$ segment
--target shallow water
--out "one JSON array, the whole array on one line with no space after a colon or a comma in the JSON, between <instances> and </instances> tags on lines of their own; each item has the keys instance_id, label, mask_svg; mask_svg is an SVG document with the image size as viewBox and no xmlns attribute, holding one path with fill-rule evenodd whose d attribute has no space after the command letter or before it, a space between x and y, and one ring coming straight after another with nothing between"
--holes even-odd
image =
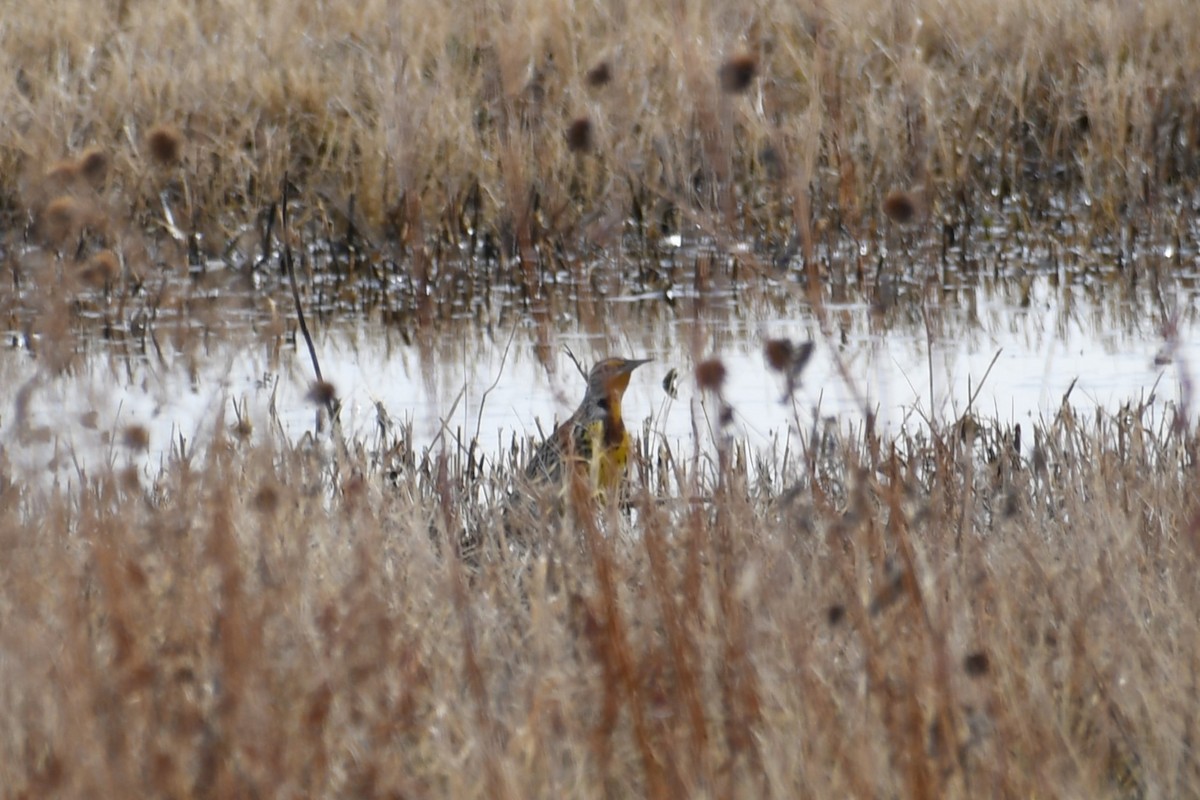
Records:
<instances>
[{"instance_id":1,"label":"shallow water","mask_svg":"<svg viewBox=\"0 0 1200 800\"><path fill-rule=\"evenodd\" d=\"M501 451L516 437L535 436L572 411L584 384L564 351L567 347L587 363L608 353L655 359L634 375L625 403L627 425L680 446L717 435L717 401L698 392L690 375L697 359L718 356L729 370L722 397L735 411L731 433L757 448L783 447L789 437L820 424L858 425L869 410L885 432L956 419L967 411L1010 424L1055 414L1067 393L1074 408L1116 412L1124 402L1150 402L1151 420L1182 402L1193 415L1198 406L1188 387L1200 362L1195 280L1176 276L1166 285L1131 289L1101 274L1065 276L1048 273L982 280L889 286L887 311L860 297L812 311L799 288L783 284L751 301L731 292L669 307L657 295L614 296L608 336L583 333L569 313L560 313L540 327L513 313L506 329L462 320L412 344L373 315L341 316L335 324L312 321L320 365L343 402L342 423L346 433L371 442L381 407L396 422L411 422L416 447L427 446L444 430L450 443L477 437L484 453ZM238 403L259 436L277 424L295 441L316 428L316 407L307 399L314 368L299 336L251 334L234 326L228 335L207 335L202 346L171 347L171 336L141 351L93 338L83 340L82 356L68 372L48 375L43 362L17 346L0 351L0 428L8 461L23 473L69 481L98 464L132 461L151 470L174 449L207 439L213 424L232 425ZM763 361L763 341L777 337L816 341L814 354L795 393L784 398L784 382ZM120 443L128 426L141 426L149 435L149 449L133 454ZM554 374L532 355L539 334L550 341ZM677 399L667 396L662 382L672 369L679 374Z\"/></svg>"}]
</instances>

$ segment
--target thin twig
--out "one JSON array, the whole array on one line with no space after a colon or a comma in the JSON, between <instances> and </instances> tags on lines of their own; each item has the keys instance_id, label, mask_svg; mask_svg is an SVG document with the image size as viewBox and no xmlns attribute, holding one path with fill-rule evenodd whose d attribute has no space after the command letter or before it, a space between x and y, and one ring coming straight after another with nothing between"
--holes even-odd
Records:
<instances>
[{"instance_id":1,"label":"thin twig","mask_svg":"<svg viewBox=\"0 0 1200 800\"><path fill-rule=\"evenodd\" d=\"M588 377L588 373L584 368L579 360L572 351L569 346L563 344L563 349L574 365L582 377L586 380Z\"/></svg>"},{"instance_id":2,"label":"thin twig","mask_svg":"<svg viewBox=\"0 0 1200 800\"><path fill-rule=\"evenodd\" d=\"M439 420L439 431L434 437L427 449L427 452L433 452L435 448L439 445L445 433L449 428L449 424L446 420L452 418L456 411L458 405L462 400L466 391L466 384L464 384L455 397L448 412Z\"/></svg>"},{"instance_id":3,"label":"thin twig","mask_svg":"<svg viewBox=\"0 0 1200 800\"><path fill-rule=\"evenodd\" d=\"M1004 348L1000 348L995 353L979 383L974 389L974 391L969 393L967 408L968 414L971 410L990 373L1002 352Z\"/></svg>"},{"instance_id":4,"label":"thin twig","mask_svg":"<svg viewBox=\"0 0 1200 800\"><path fill-rule=\"evenodd\" d=\"M516 325L514 325L502 354L501 363L494 380L484 391L481 397L477 418L477 423L475 435L475 439L479 438L482 422L482 417L484 408L489 395L495 388L498 384L504 369L511 346L514 340L517 329Z\"/></svg>"},{"instance_id":5,"label":"thin twig","mask_svg":"<svg viewBox=\"0 0 1200 800\"><path fill-rule=\"evenodd\" d=\"M317 381L324 381L314 344L306 322L294 269L294 260L289 241L288 202L288 192L289 180L285 172L281 189L282 198L280 211L281 219L281 238L283 245L281 257L289 279L299 326L309 352ZM332 418L336 410L336 400L327 397L326 406Z\"/></svg>"}]
</instances>

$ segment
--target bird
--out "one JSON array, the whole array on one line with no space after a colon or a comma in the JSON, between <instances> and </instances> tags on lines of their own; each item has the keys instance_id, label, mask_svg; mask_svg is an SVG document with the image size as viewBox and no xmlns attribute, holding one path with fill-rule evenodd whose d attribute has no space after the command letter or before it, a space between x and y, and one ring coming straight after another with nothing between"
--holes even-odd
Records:
<instances>
[{"instance_id":1,"label":"bird","mask_svg":"<svg viewBox=\"0 0 1200 800\"><path fill-rule=\"evenodd\" d=\"M524 477L529 488L563 490L571 474L564 470L565 465L577 470L597 499L612 496L620 490L631 446L631 440L623 420L621 403L633 371L651 360L613 357L598 361L590 371L585 395L575 412L555 430L538 448L525 466Z\"/></svg>"}]
</instances>

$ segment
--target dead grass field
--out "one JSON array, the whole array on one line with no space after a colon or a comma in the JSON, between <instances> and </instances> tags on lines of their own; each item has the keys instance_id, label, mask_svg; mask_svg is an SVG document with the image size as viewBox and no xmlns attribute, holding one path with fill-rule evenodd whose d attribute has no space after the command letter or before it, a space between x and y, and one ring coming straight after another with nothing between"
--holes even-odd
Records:
<instances>
[{"instance_id":1,"label":"dead grass field","mask_svg":"<svg viewBox=\"0 0 1200 800\"><path fill-rule=\"evenodd\" d=\"M633 518L582 503L563 526L550 519L533 551L504 547L501 507L509 464L481 471L463 456L414 455L398 430L342 453L217 435L205 460L177 460L152 479L118 464L75 490L38 489L0 475L0 534L5 560L0 589L0 783L10 797L702 797L1196 797L1200 781L1196 756L1200 509L1196 488L1197 432L1146 427L1147 409L1131 408L1114 417L1078 418L1068 409L1027 436L1025 458L1014 455L1016 431L973 422L888 441L854 432L808 437L785 470L728 446L712 459L653 451L634 473ZM465 561L451 555L465 536L481 546Z\"/></svg>"},{"instance_id":2,"label":"dead grass field","mask_svg":"<svg viewBox=\"0 0 1200 800\"><path fill-rule=\"evenodd\" d=\"M0 797L537 797L1200 798L1199 429L1167 408L1134 405L1081 419L1067 407L1031 431L968 418L882 439L871 431L804 432L786 463L722 440L683 454L643 440L626 513L579 499L566 519L548 518L528 549L507 545L502 506L518 456L415 449L409 432L384 425L372 441L343 441L335 429L300 443L222 423L199 449L152 472L127 466L123 450L145 448L145 430L117 431L116 457L64 486L28 479L0 452ZM1184 0L948 0L731 3L365 2L0 2L0 303L10 340L51 376L79 367L87 337L145 354L161 346L196 355L238 315L279 352L292 299L275 266L296 254L305 300L331 314L367 305L371 280L412 300L379 299L385 321L421 345L448 314L501 287L528 301L570 270L573 299L506 308L536 322L539 359L551 351L548 319L568 315L589 331L611 327L605 302L615 281L588 256L651 252L631 268L639 290L686 289L698 320L712 286L748 285L774 267L799 267L829 345L835 341L822 304L855 280L888 315L877 285L885 265L915 272L1001 227L1053 255L1171 268L1193 251L1200 156L1200 26ZM710 250L664 268L653 253L660 236L698 236ZM939 286L914 282L902 300L917 326L936 320ZM193 291L211 260L227 263L218 292ZM8 431L34 390L0 411ZM1173 242L1174 260L1137 243ZM1131 270L1110 293L1130 289L1143 273Z\"/></svg>"},{"instance_id":3,"label":"dead grass field","mask_svg":"<svg viewBox=\"0 0 1200 800\"><path fill-rule=\"evenodd\" d=\"M370 2L343 7L287 1L207 3L52 0L9 7L0 40L0 207L11 225L61 248L84 232L141 271L147 233L177 236L208 256L257 248L256 219L278 201L285 174L304 200L304 220L331 236L351 225L371 240L436 256L463 242L533 264L591 247L613 247L629 232L646 238L693 227L709 236L811 244L831 229L869 240L878 233L888 191L908 191L911 200L887 207L931 228L972 226L1001 200L1016 199L1020 224L1035 224L1056 197L1088 200L1075 211L1097 231L1134 219L1141 233L1173 226L1156 215L1196 189L1200 122L1194 88L1200 73L1200 33L1184 0L1027 2L1023 0L678 3L450 2Z\"/></svg>"}]
</instances>

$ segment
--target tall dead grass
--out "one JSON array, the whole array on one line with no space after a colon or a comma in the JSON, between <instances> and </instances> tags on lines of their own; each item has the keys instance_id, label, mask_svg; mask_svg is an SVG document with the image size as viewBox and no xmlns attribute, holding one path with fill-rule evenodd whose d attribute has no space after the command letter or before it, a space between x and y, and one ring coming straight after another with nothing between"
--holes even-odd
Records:
<instances>
[{"instance_id":1,"label":"tall dead grass","mask_svg":"<svg viewBox=\"0 0 1200 800\"><path fill-rule=\"evenodd\" d=\"M476 451L416 454L410 437L383 424L378 442L288 443L244 421L151 474L119 465L79 473L75 487L32 484L0 457L0 784L9 796L624 796L1185 797L1200 794L1196 760L1197 431L1187 424L1151 429L1145 407L1084 420L1069 410L1025 433L971 420L882 440L873 432L811 433L791 460L758 456L722 439L711 461L645 443L627 515L576 496L574 514L532 532L542 547L508 547L501 506L516 459L496 466ZM749 237L814 271L823 241L855 241L842 275L869 285L858 241L884 237L885 220L924 228L899 243L957 240L965 250L1003 200L1005 236L1042 226L1051 258L1082 240L1118 241L1132 255L1138 235L1188 238L1191 210L1172 201L1195 190L1197 35L1182 2L989 2L690 4L452 4L102 3L57 0L5 9L0 49L0 197L10 336L52 374L78 366L92 334L151 359L172 347L196 358L238 310L216 300L227 287L278 351L284 328L270 292L245 291L294 246L307 302L318 314L358 307L379 291L385 318L428 332L435 309L491 315L492 266L505 260L525 298L564 272L601 301L621 277L611 261L593 271L588 252L689 230L718 243ZM740 262L704 253L638 269L642 285L692 296L697 319ZM598 305L567 308L588 329L603 328ZM539 333L559 309L534 307ZM214 260L250 268L206 275Z\"/></svg>"},{"instance_id":2,"label":"tall dead grass","mask_svg":"<svg viewBox=\"0 0 1200 800\"><path fill-rule=\"evenodd\" d=\"M64 194L80 199L95 216L91 231L174 227L200 250L219 255L232 241L253 250L252 220L277 201L285 174L299 188L314 226L340 228L348 223L410 247L464 241L537 263L546 246L605 246L620 242L628 220L645 237L695 227L708 235L810 240L822 225L869 237L882 222L881 199L896 186L916 193L927 221L970 226L1000 198L1015 198L1026 221L1049 211L1051 197L1089 198L1084 214L1102 223L1159 209L1164 196L1195 188L1200 123L1193 88L1200 73L1200 36L1181 0L1038 3L1017 0L800 2L645 4L538 2L367 3L344 8L287 1L198 4L173 0L146 9L123 2L52 1L9 7L0 37L0 204L9 218L60 239L49 204Z\"/></svg>"},{"instance_id":3,"label":"tall dead grass","mask_svg":"<svg viewBox=\"0 0 1200 800\"><path fill-rule=\"evenodd\" d=\"M0 585L0 784L11 797L382 796L1197 797L1196 655L1200 650L1195 573L1200 538L1195 429L1150 428L1145 407L1083 420L1066 408L1031 432L971 420L883 441L868 431L808 435L787 465L726 444L713 462L661 451L635 468L631 517L575 494L575 515L546 521L541 548L507 548L501 507L509 465L480 468L468 455L415 454L397 429L338 453L266 440L211 440L206 458L174 459L159 474L96 471L76 490L34 487L7 473L0 482L0 537L6 560ZM453 555L467 533L483 543L467 563Z\"/></svg>"}]
</instances>

